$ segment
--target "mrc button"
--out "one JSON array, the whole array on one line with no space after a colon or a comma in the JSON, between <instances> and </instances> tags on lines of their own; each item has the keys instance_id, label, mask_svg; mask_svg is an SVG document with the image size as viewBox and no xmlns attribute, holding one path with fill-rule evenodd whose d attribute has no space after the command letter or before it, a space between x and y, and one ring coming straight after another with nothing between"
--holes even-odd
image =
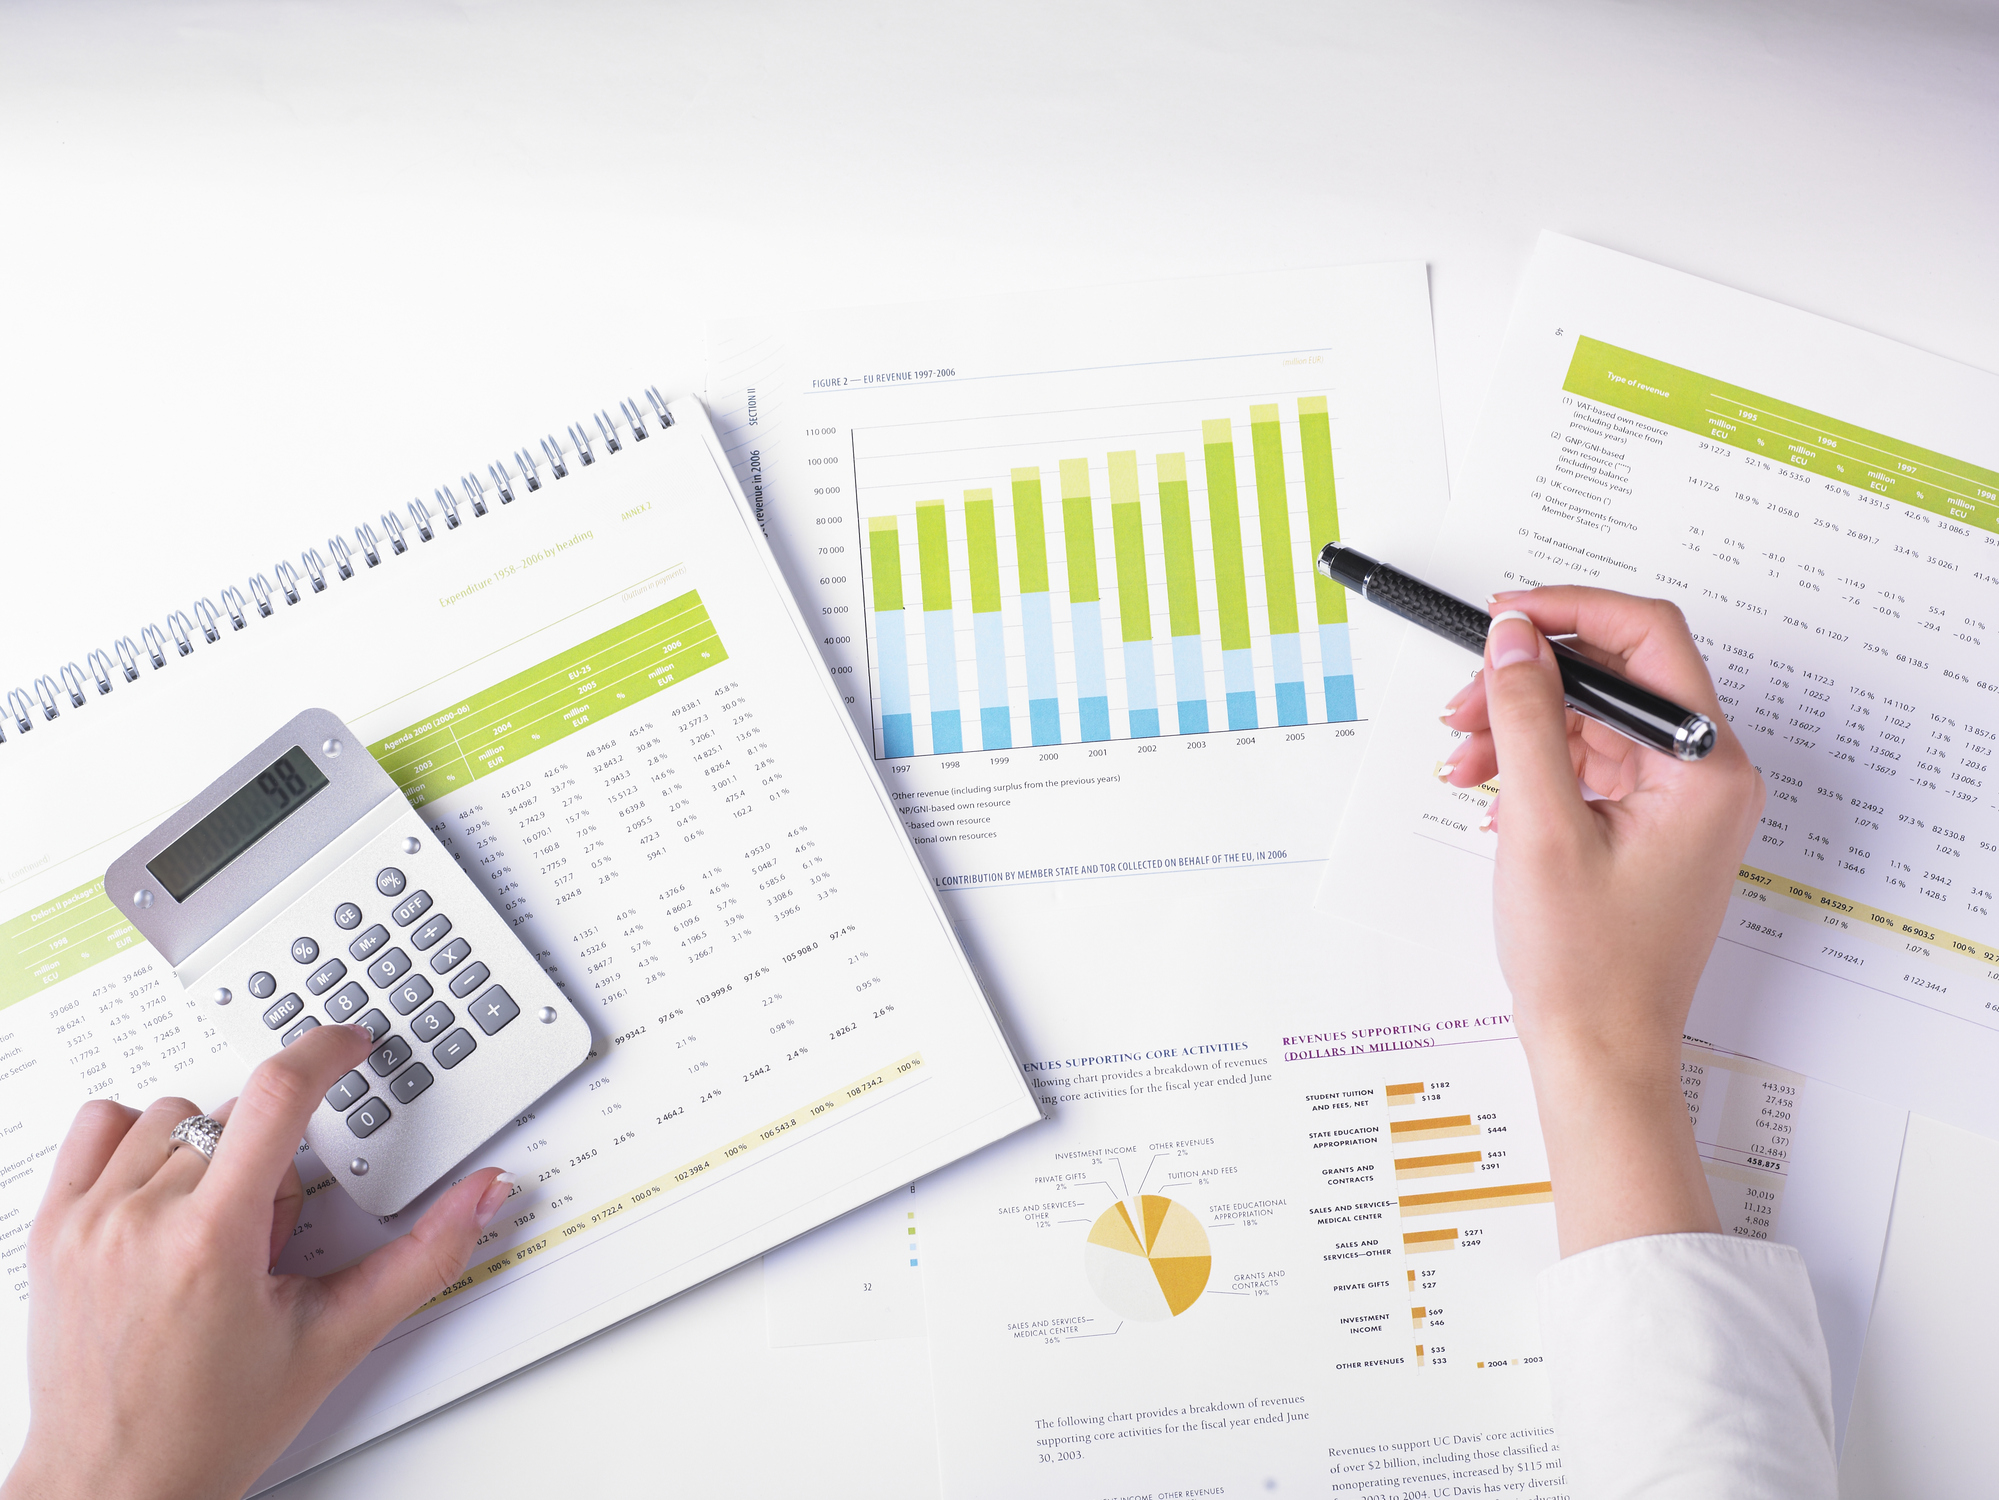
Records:
<instances>
[{"instance_id":1,"label":"mrc button","mask_svg":"<svg viewBox=\"0 0 1999 1500\"><path fill-rule=\"evenodd\" d=\"M297 992L288 994L267 1009L263 1014L263 1023L270 1029L278 1029L299 1015L303 1009L303 1002Z\"/></svg>"}]
</instances>

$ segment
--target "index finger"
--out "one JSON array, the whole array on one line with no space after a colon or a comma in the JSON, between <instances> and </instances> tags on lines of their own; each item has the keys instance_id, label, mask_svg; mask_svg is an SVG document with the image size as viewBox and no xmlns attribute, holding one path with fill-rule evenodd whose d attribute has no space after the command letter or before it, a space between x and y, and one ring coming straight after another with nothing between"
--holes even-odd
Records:
<instances>
[{"instance_id":1,"label":"index finger","mask_svg":"<svg viewBox=\"0 0 1999 1500\"><path fill-rule=\"evenodd\" d=\"M1639 685L1707 715L1719 725L1723 721L1711 674L1680 610L1671 601L1638 597L1607 590L1573 586L1552 586L1504 597L1493 608L1517 609L1528 615L1545 636L1577 636L1576 645L1596 648L1590 655L1609 654L1608 664Z\"/></svg>"},{"instance_id":2,"label":"index finger","mask_svg":"<svg viewBox=\"0 0 1999 1500\"><path fill-rule=\"evenodd\" d=\"M329 1089L345 1073L357 1067L374 1046L367 1028L355 1024L319 1026L257 1067L246 1082L196 1193L200 1196L220 1196L267 1215L311 1115ZM261 1247L267 1220L258 1219L257 1239Z\"/></svg>"}]
</instances>

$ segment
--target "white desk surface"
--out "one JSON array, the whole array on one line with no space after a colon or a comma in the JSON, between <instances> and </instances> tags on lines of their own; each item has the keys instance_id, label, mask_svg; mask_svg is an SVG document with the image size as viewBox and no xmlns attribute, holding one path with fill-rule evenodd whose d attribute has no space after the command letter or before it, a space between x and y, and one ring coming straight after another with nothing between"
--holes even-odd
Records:
<instances>
[{"instance_id":1,"label":"white desk surface","mask_svg":"<svg viewBox=\"0 0 1999 1500\"><path fill-rule=\"evenodd\" d=\"M1520 269L1544 225L1833 317L1987 369L1999 369L1999 8L1979 0L1679 0L1401 0L1401 4L532 4L527 3L13 5L0 12L0 287L0 691L215 586L645 386L699 389L706 320L736 311L1376 259L1429 262L1446 429L1455 464L1469 440ZM580 1482L605 1492L935 1494L924 1347L913 1341L768 1350L755 1265L292 1486L291 1496L541 1496ZM1999 1335L1999 1144L1916 1122L1842 1473L1849 1496L1972 1494L1990 1485L1982 1399Z\"/></svg>"}]
</instances>

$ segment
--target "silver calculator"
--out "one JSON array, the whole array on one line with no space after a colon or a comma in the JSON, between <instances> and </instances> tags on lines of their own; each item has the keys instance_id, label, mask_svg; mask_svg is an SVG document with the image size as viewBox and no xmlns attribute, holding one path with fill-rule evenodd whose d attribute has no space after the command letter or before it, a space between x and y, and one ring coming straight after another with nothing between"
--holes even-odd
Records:
<instances>
[{"instance_id":1,"label":"silver calculator","mask_svg":"<svg viewBox=\"0 0 1999 1500\"><path fill-rule=\"evenodd\" d=\"M110 865L106 890L141 933L171 964L184 989L204 995L218 1029L253 1065L327 1021L365 1024L378 1044L363 1064L337 1082L311 1116L305 1140L362 1209L381 1216L399 1211L590 1056L590 1028L356 737L333 713L314 709L298 715Z\"/></svg>"}]
</instances>

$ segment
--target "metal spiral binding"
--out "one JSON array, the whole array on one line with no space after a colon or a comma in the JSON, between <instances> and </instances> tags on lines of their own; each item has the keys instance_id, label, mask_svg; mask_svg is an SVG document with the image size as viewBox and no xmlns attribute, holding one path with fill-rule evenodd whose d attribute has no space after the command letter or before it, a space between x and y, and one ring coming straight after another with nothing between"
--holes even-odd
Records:
<instances>
[{"instance_id":1,"label":"metal spiral binding","mask_svg":"<svg viewBox=\"0 0 1999 1500\"><path fill-rule=\"evenodd\" d=\"M110 649L90 649L81 667L74 661L32 680L31 691L15 687L6 693L6 717L23 736L35 728L37 708L43 722L59 718L65 696L71 709L81 709L91 701L85 682L94 682L99 697L140 679L142 659L156 671L196 650L196 636L209 645L221 642L225 615L233 633L245 630L253 619L273 619L277 595L293 607L302 600L301 574L314 594L327 592L329 568L319 549L307 548L298 555L299 566L281 558L272 567L276 585L263 573L248 574L242 586L223 584L214 596L196 597L187 608L167 611L162 624L142 624L136 645L131 635L115 638ZM651 423L663 430L674 425L667 402L656 386L646 387L641 400L620 398L616 416L607 407L591 413L587 421L566 425L567 444L551 432L538 440L539 455L524 447L487 465L485 478L470 470L432 492L447 531L460 528L463 506L474 520L489 514L489 493L503 506L543 490L542 464L555 481L568 478L572 466L589 467L607 458L648 437ZM336 581L352 580L356 550L370 570L383 562L383 536L393 557L410 551L409 532L422 544L436 537L431 509L418 497L407 505L408 526L389 510L379 514L381 532L365 521L353 527L353 545L337 534L326 539ZM0 744L7 740L5 720L0 718Z\"/></svg>"}]
</instances>

